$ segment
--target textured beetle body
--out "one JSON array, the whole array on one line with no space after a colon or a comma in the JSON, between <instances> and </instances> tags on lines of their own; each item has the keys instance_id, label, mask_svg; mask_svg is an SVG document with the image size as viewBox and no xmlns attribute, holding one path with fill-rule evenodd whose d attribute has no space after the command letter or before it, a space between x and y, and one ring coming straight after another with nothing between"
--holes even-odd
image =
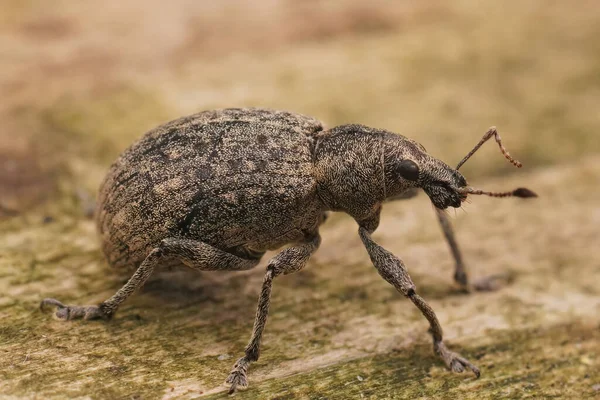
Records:
<instances>
[{"instance_id":1,"label":"textured beetle body","mask_svg":"<svg viewBox=\"0 0 600 400\"><path fill-rule=\"evenodd\" d=\"M314 136L323 129L317 120L297 114L257 109L228 109L204 112L170 122L147 133L142 139L125 151L113 165L101 187L96 218L105 255L113 266L137 265L165 237L193 238L235 254L258 256L265 252L302 239L305 233L313 232L321 221L324 206L316 194L317 186L313 169Z\"/></svg>"},{"instance_id":2,"label":"textured beetle body","mask_svg":"<svg viewBox=\"0 0 600 400\"><path fill-rule=\"evenodd\" d=\"M318 120L300 114L266 109L245 108L208 111L175 120L154 129L125 151L112 166L100 190L96 219L104 252L110 264L117 267L138 265L164 238L173 237L198 240L238 256L259 258L267 250L274 250L286 244L296 242L315 232L326 211L344 211L359 221L368 219L378 212L383 201L415 187L415 183L401 178L395 170L398 160L411 159L438 175L452 170L440 161L429 156L417 142L394 133L359 125L343 125L326 131Z\"/></svg>"}]
</instances>

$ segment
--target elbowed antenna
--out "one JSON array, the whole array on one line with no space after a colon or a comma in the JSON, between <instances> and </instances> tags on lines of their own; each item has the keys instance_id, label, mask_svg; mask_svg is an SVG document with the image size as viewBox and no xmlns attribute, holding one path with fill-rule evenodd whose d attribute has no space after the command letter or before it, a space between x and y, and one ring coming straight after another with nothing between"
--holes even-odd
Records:
<instances>
[{"instance_id":1,"label":"elbowed antenna","mask_svg":"<svg viewBox=\"0 0 600 400\"><path fill-rule=\"evenodd\" d=\"M514 197L527 198L538 197L536 193L526 188L518 188L512 191L508 192L490 192L472 188L473 187L466 187L464 188L459 188L458 192L462 194L485 195L493 197Z\"/></svg>"},{"instance_id":2,"label":"elbowed antenna","mask_svg":"<svg viewBox=\"0 0 600 400\"><path fill-rule=\"evenodd\" d=\"M508 152L502 144L500 136L497 131L496 127L492 125L484 135L480 141L457 165L456 170L459 170L462 165L488 140L493 136L494 136L497 143L502 153L508 161L518 168L522 168L522 164L518 161L512 158Z\"/></svg>"},{"instance_id":3,"label":"elbowed antenna","mask_svg":"<svg viewBox=\"0 0 600 400\"><path fill-rule=\"evenodd\" d=\"M477 145L460 161L456 168L458 170L482 145L493 136L495 139L502 153L508 161L518 168L522 168L522 164L518 161L512 158L508 152L502 144L500 136L497 131L496 126L491 126ZM456 190L461 194L466 195L470 194L477 195L484 195L492 197L512 197L529 198L538 197L536 193L526 188L518 188L512 191L506 192L491 192L477 189L470 187L463 187Z\"/></svg>"}]
</instances>

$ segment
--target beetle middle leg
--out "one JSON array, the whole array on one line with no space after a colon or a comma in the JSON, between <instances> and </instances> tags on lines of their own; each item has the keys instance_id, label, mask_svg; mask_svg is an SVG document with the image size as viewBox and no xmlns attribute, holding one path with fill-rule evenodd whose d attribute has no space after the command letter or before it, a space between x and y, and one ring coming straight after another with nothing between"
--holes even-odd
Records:
<instances>
[{"instance_id":1,"label":"beetle middle leg","mask_svg":"<svg viewBox=\"0 0 600 400\"><path fill-rule=\"evenodd\" d=\"M273 279L278 275L296 272L303 268L312 254L316 251L320 244L321 239L318 232L305 241L284 250L271 259L267 267L262 286L261 292L259 297L253 331L250 341L246 347L244 357L238 359L226 381L230 386L229 393L233 393L239 388L243 388L247 387L247 370L250 363L258 360L260 352L260 344L263 332L267 319L269 309L272 284Z\"/></svg>"},{"instance_id":2,"label":"beetle middle leg","mask_svg":"<svg viewBox=\"0 0 600 400\"><path fill-rule=\"evenodd\" d=\"M80 306L66 305L55 299L44 299L40 305L43 310L44 306L57 306L56 316L60 319L66 320L83 319L89 320L94 319L110 319L119 307L129 296L143 285L162 261L177 260L192 268L200 270L226 270L230 271L250 269L257 265L262 254L258 254L254 257L243 258L225 251L216 248L206 243L194 240L175 238L167 238L151 251L127 283L110 298L97 306Z\"/></svg>"},{"instance_id":3,"label":"beetle middle leg","mask_svg":"<svg viewBox=\"0 0 600 400\"><path fill-rule=\"evenodd\" d=\"M464 290L468 291L472 288L478 291L492 291L497 289L503 285L501 284L509 282L506 274L496 274L484 277L477 280L472 283L469 282L466 269L464 263L461 252L458 246L450 220L446 212L435 207L437 217L440 225L455 261L455 266L454 281Z\"/></svg>"},{"instance_id":4,"label":"beetle middle leg","mask_svg":"<svg viewBox=\"0 0 600 400\"><path fill-rule=\"evenodd\" d=\"M369 231L361 226L359 229L359 234L368 252L372 262L382 277L400 292L411 300L429 321L430 327L430 332L433 338L433 344L435 353L439 355L445 363L448 368L454 372L463 372L468 368L479 378L480 372L478 368L460 355L449 350L443 341L442 330L441 326L432 308L416 293L415 286L401 260L374 242Z\"/></svg>"}]
</instances>

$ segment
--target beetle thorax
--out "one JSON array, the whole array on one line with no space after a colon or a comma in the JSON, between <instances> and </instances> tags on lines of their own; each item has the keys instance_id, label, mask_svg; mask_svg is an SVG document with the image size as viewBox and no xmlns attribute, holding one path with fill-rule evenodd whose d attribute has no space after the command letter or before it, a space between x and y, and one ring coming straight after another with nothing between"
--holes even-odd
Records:
<instances>
[{"instance_id":1,"label":"beetle thorax","mask_svg":"<svg viewBox=\"0 0 600 400\"><path fill-rule=\"evenodd\" d=\"M324 132L318 136L314 154L315 170L315 176L318 183L318 193L326 208L336 211L343 211L360 220L369 216L378 208L385 197L382 143L381 131L359 125L343 125Z\"/></svg>"}]
</instances>

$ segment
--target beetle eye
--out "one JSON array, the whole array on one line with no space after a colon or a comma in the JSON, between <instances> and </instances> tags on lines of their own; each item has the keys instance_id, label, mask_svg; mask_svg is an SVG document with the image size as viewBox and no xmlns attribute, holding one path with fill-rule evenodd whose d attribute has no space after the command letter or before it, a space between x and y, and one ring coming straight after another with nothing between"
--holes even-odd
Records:
<instances>
[{"instance_id":1,"label":"beetle eye","mask_svg":"<svg viewBox=\"0 0 600 400\"><path fill-rule=\"evenodd\" d=\"M419 167L414 161L406 159L399 163L398 167L398 171L401 177L408 180L413 181L417 181L419 177Z\"/></svg>"}]
</instances>

